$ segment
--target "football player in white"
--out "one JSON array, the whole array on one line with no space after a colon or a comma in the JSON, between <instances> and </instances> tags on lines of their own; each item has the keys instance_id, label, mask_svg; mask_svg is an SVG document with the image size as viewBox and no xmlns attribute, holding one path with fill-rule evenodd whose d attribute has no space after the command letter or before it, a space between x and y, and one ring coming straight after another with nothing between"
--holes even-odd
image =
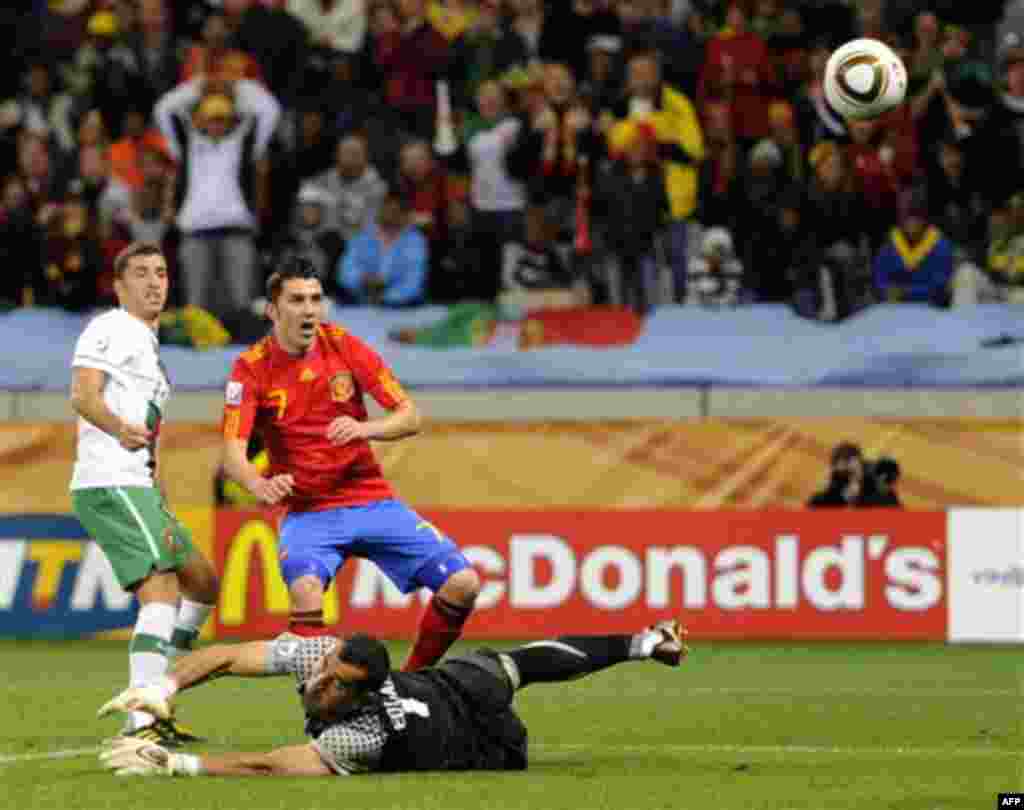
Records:
<instances>
[{"instance_id":1,"label":"football player in white","mask_svg":"<svg viewBox=\"0 0 1024 810\"><path fill-rule=\"evenodd\" d=\"M168 295L168 263L158 245L134 242L116 258L114 288L120 306L94 318L79 337L72 362L71 405L78 416L76 461L70 486L75 514L108 558L121 587L135 593L140 607L129 649L130 685L149 683L166 673L173 650L188 651L215 603L218 592L217 576L209 561L193 546L189 531L169 512L159 483L158 452L162 414L170 392L169 379L159 357L158 326ZM124 734L172 747L199 740L180 727L143 711L131 713Z\"/></svg>"}]
</instances>

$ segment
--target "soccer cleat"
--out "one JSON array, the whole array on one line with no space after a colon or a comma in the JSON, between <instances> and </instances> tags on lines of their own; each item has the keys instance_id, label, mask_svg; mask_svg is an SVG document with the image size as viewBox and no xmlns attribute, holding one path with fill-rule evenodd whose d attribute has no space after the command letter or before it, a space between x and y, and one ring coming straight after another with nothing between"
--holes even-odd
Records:
<instances>
[{"instance_id":1,"label":"soccer cleat","mask_svg":"<svg viewBox=\"0 0 1024 810\"><path fill-rule=\"evenodd\" d=\"M164 727L165 721L158 720L130 731L126 730L121 733L120 737L135 739L159 745L166 748L179 747L183 744L176 739L171 730Z\"/></svg>"},{"instance_id":2,"label":"soccer cleat","mask_svg":"<svg viewBox=\"0 0 1024 810\"><path fill-rule=\"evenodd\" d=\"M664 620L648 628L648 632L660 633L662 639L654 645L650 658L668 666L679 666L683 658L688 654L689 650L685 643L687 632L678 620Z\"/></svg>"},{"instance_id":3,"label":"soccer cleat","mask_svg":"<svg viewBox=\"0 0 1024 810\"><path fill-rule=\"evenodd\" d=\"M132 731L126 731L121 734L122 737L138 739L159 745L165 748L176 748L189 744L204 742L204 738L199 737L186 728L170 720L157 719L153 723L143 726Z\"/></svg>"},{"instance_id":4,"label":"soccer cleat","mask_svg":"<svg viewBox=\"0 0 1024 810\"><path fill-rule=\"evenodd\" d=\"M206 742L206 739L197 735L190 729L177 722L173 718L165 720L156 720L157 724L165 728L168 735L173 737L179 745L185 745Z\"/></svg>"}]
</instances>

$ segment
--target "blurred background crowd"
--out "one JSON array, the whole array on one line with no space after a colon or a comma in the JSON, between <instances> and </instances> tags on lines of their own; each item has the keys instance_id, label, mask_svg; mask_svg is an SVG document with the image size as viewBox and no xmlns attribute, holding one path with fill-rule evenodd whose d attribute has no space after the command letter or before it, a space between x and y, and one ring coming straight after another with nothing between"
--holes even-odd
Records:
<instances>
[{"instance_id":1,"label":"blurred background crowd","mask_svg":"<svg viewBox=\"0 0 1024 810\"><path fill-rule=\"evenodd\" d=\"M112 258L132 239L160 241L172 262L172 305L209 312L239 339L247 339L263 279L283 256L301 253L319 268L329 293L342 304L399 307L428 303L494 302L504 295L538 296L552 306L625 305L642 314L663 305L726 307L784 301L806 316L835 321L876 301L914 301L945 307L1024 298L1024 4L935 0L375 0L38 0L6 3L0 11L0 252L0 298L4 307L49 306L79 311L112 302ZM908 103L875 122L844 123L825 106L820 81L830 49L855 36L879 37L895 47L909 68Z\"/></svg>"}]
</instances>

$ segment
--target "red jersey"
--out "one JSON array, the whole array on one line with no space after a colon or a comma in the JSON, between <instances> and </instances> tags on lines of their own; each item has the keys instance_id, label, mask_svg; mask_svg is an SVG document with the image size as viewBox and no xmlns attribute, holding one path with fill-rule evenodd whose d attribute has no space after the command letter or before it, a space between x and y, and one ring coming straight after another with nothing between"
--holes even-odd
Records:
<instances>
[{"instance_id":1,"label":"red jersey","mask_svg":"<svg viewBox=\"0 0 1024 810\"><path fill-rule=\"evenodd\" d=\"M273 336L266 337L241 354L235 362L225 393L223 432L226 439L248 439L253 430L261 432L270 460L268 475L291 474L294 478L293 494L282 505L289 511L312 511L365 504L394 497L393 490L385 478L368 441L358 440L338 446L327 439L328 425L343 414L362 422L368 420L364 396L369 393L382 407L392 411L408 398L389 368L372 348L339 326L325 322L319 329L310 351L298 357L284 351Z\"/></svg>"}]
</instances>

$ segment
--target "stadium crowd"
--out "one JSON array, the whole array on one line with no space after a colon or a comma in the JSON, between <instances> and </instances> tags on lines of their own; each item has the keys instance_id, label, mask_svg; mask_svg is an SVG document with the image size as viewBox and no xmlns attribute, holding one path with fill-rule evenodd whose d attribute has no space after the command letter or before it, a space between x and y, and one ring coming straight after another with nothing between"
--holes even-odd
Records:
<instances>
[{"instance_id":1,"label":"stadium crowd","mask_svg":"<svg viewBox=\"0 0 1024 810\"><path fill-rule=\"evenodd\" d=\"M133 239L160 241L173 261L172 305L202 309L241 333L266 275L287 252L301 252L319 267L329 293L342 303L390 306L496 300L502 293L543 291L552 302L626 304L641 313L663 303L725 307L760 301L789 303L806 316L833 320L878 300L926 302L938 306L1024 300L1024 15L1015 4L891 0L405 0L40 0L8 3L0 11L0 178L1 299L4 307L53 306L79 311L112 301L112 258ZM898 50L911 74L907 104L877 121L845 123L825 106L820 82L829 50L855 35L882 38Z\"/></svg>"}]
</instances>

